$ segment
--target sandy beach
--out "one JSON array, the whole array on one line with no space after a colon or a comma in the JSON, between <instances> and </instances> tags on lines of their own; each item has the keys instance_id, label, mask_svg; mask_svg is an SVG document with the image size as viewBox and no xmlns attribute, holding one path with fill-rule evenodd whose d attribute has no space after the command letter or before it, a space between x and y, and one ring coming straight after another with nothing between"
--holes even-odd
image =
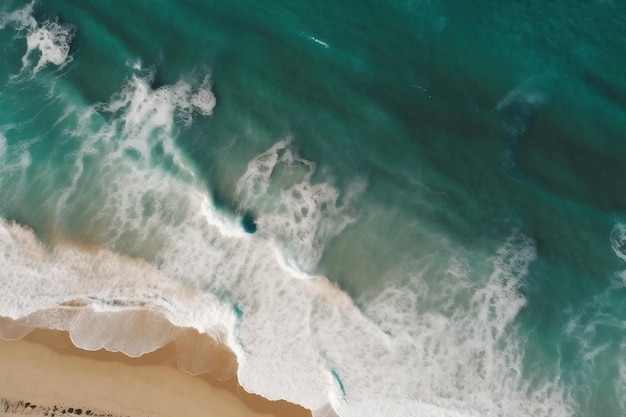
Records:
<instances>
[{"instance_id":1,"label":"sandy beach","mask_svg":"<svg viewBox=\"0 0 626 417\"><path fill-rule=\"evenodd\" d=\"M92 352L79 349L73 346L66 332L37 329L20 341L0 341L0 416L26 415L51 417L84 415L98 417L145 417L149 416L178 417L205 417L250 416L301 417L312 416L309 411L284 401L268 401L262 397L245 392L233 377L227 381L219 381L210 375L192 376L176 369L176 346L172 343L156 351L137 358L130 358L120 353L114 353L103 350Z\"/></svg>"}]
</instances>

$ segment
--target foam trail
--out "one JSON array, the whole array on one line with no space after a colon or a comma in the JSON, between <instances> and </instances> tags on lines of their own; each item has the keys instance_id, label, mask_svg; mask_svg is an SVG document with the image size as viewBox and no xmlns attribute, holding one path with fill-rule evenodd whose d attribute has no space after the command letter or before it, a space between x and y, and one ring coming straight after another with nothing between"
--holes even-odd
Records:
<instances>
[{"instance_id":1,"label":"foam trail","mask_svg":"<svg viewBox=\"0 0 626 417\"><path fill-rule=\"evenodd\" d=\"M311 36L308 38L310 39L314 42L324 47L325 48L329 48L330 46L325 42L315 37Z\"/></svg>"},{"instance_id":2,"label":"foam trail","mask_svg":"<svg viewBox=\"0 0 626 417\"><path fill-rule=\"evenodd\" d=\"M503 171L514 180L525 183L532 183L518 168L515 154L520 143L526 133L530 127L533 117L538 110L546 104L548 100L548 96L537 87L535 80L527 80L509 91L496 105L495 109L501 116L503 123L510 136L509 141L509 145L502 155L501 163Z\"/></svg>"},{"instance_id":3,"label":"foam trail","mask_svg":"<svg viewBox=\"0 0 626 417\"><path fill-rule=\"evenodd\" d=\"M527 130L534 111L547 103L548 97L533 84L533 80L528 80L507 93L495 106L495 110L502 114L504 118L506 128L513 137L518 138L522 136Z\"/></svg>"}]
</instances>

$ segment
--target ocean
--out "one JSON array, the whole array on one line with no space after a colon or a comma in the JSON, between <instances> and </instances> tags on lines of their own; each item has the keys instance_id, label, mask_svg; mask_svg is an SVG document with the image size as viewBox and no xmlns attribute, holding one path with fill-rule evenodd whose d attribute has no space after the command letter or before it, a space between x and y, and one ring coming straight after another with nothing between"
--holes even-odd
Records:
<instances>
[{"instance_id":1,"label":"ocean","mask_svg":"<svg viewBox=\"0 0 626 417\"><path fill-rule=\"evenodd\" d=\"M0 316L23 324L0 330L3 339L19 338L35 327L69 330L76 346L93 351L102 347L137 357L175 339L179 328L194 328L226 344L237 356L236 374L245 389L271 399L285 399L313 410L315 417L548 416L618 417L626 414L626 125L626 2L607 0L574 1L416 0L377 1L111 0L0 1ZM209 352L184 359L181 368L196 374L213 368ZM141 321L146 310L167 320Z\"/></svg>"}]
</instances>

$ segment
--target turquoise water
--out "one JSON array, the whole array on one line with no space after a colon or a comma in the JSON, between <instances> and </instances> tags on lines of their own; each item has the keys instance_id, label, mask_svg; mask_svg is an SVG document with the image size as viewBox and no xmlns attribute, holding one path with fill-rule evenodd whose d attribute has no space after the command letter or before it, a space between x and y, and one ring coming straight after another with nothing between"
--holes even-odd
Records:
<instances>
[{"instance_id":1,"label":"turquoise water","mask_svg":"<svg viewBox=\"0 0 626 417\"><path fill-rule=\"evenodd\" d=\"M626 5L611 1L566 2L514 1L295 2L209 1L42 1L31 3L4 0L0 5L0 205L2 251L0 317L27 318L30 325L69 329L78 346L142 353L156 347L170 336L154 335L154 347L111 341L113 329L44 312L77 299L104 314L142 304L163 312L171 322L220 336L237 354L243 387L272 399L283 398L316 410L316 416L619 416L626 413L626 198L625 91Z\"/></svg>"}]
</instances>

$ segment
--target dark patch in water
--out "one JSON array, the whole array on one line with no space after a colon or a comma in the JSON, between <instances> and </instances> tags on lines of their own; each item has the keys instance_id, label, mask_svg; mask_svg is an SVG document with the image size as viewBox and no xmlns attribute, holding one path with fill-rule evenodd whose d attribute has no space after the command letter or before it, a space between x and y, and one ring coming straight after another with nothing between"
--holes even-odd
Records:
<instances>
[{"instance_id":1,"label":"dark patch in water","mask_svg":"<svg viewBox=\"0 0 626 417\"><path fill-rule=\"evenodd\" d=\"M211 196L214 207L218 210L222 211L226 211L232 213L242 213L241 223L241 224L245 232L250 233L255 233L258 228L255 217L253 213L249 211L241 212L233 203L230 199L225 197L218 189L213 189L211 192Z\"/></svg>"},{"instance_id":2,"label":"dark patch in water","mask_svg":"<svg viewBox=\"0 0 626 417\"><path fill-rule=\"evenodd\" d=\"M243 312L240 307L237 303L233 303L233 309L238 319L241 320L243 316Z\"/></svg>"},{"instance_id":3,"label":"dark patch in water","mask_svg":"<svg viewBox=\"0 0 626 417\"><path fill-rule=\"evenodd\" d=\"M333 377L337 382L341 390L343 398L344 397L346 396L346 392L342 381L337 372L335 369L331 369L331 373Z\"/></svg>"},{"instance_id":4,"label":"dark patch in water","mask_svg":"<svg viewBox=\"0 0 626 417\"><path fill-rule=\"evenodd\" d=\"M219 210L234 210L234 205L230 204L228 199L216 187L211 190L211 196L214 207ZM210 177L209 180L210 182Z\"/></svg>"},{"instance_id":5,"label":"dark patch in water","mask_svg":"<svg viewBox=\"0 0 626 417\"><path fill-rule=\"evenodd\" d=\"M245 232L250 233L255 233L257 230L257 226L255 217L249 212L245 212L242 218L241 222Z\"/></svg>"},{"instance_id":6,"label":"dark patch in water","mask_svg":"<svg viewBox=\"0 0 626 417\"><path fill-rule=\"evenodd\" d=\"M125 155L133 161L139 161L141 158L141 154L139 150L133 148L129 148L124 150Z\"/></svg>"},{"instance_id":7,"label":"dark patch in water","mask_svg":"<svg viewBox=\"0 0 626 417\"><path fill-rule=\"evenodd\" d=\"M151 89L155 91L161 88L174 83L169 83L168 81L161 72L157 71L150 83L150 85Z\"/></svg>"}]
</instances>

